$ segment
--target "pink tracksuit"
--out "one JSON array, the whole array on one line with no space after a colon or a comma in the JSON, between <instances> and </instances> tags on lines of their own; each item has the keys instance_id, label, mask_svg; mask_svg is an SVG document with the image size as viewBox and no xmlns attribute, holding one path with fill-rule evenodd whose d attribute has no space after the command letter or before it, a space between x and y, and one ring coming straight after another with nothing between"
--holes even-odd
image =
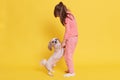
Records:
<instances>
[{"instance_id":1,"label":"pink tracksuit","mask_svg":"<svg viewBox=\"0 0 120 80\"><path fill-rule=\"evenodd\" d=\"M64 39L66 40L66 44L65 47L66 45L65 50L65 54L64 55L65 61L67 65L69 73L74 73L73 59L71 58L73 58L73 54L78 40L78 36L77 25L75 19L71 14L72 13L68 14L68 16L65 20L65 24L66 22L65 27L65 32Z\"/></svg>"}]
</instances>

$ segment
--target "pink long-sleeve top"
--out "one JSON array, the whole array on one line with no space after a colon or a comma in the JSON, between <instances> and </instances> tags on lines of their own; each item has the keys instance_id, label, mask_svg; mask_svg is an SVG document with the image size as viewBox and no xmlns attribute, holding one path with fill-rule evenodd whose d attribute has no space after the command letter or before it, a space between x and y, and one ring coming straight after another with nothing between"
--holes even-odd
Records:
<instances>
[{"instance_id":1,"label":"pink long-sleeve top","mask_svg":"<svg viewBox=\"0 0 120 80\"><path fill-rule=\"evenodd\" d=\"M71 37L78 36L77 24L75 19L73 15L71 13L69 14L68 15L65 20L65 29L64 40L66 40Z\"/></svg>"}]
</instances>

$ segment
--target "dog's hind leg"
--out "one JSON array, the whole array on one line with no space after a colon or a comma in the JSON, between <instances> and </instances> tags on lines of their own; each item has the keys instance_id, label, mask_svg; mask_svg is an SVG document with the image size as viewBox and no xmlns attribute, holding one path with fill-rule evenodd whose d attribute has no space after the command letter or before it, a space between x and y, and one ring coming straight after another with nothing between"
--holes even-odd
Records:
<instances>
[{"instance_id":1,"label":"dog's hind leg","mask_svg":"<svg viewBox=\"0 0 120 80\"><path fill-rule=\"evenodd\" d=\"M55 72L51 69L49 69L48 72L49 75L52 76L53 76L53 72Z\"/></svg>"},{"instance_id":2,"label":"dog's hind leg","mask_svg":"<svg viewBox=\"0 0 120 80\"><path fill-rule=\"evenodd\" d=\"M52 72L49 71L48 74L49 76L53 76Z\"/></svg>"},{"instance_id":3,"label":"dog's hind leg","mask_svg":"<svg viewBox=\"0 0 120 80\"><path fill-rule=\"evenodd\" d=\"M55 67L57 65L55 64L52 66Z\"/></svg>"},{"instance_id":4,"label":"dog's hind leg","mask_svg":"<svg viewBox=\"0 0 120 80\"><path fill-rule=\"evenodd\" d=\"M53 74L53 71L52 66L49 64L48 64L45 66L48 71L48 74L51 76L53 76L52 72Z\"/></svg>"}]
</instances>

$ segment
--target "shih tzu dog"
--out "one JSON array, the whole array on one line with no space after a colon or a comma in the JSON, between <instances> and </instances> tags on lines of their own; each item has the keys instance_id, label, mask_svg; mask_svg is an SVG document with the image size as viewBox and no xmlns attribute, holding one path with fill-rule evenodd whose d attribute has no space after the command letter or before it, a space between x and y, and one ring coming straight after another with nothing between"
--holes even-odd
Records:
<instances>
[{"instance_id":1,"label":"shih tzu dog","mask_svg":"<svg viewBox=\"0 0 120 80\"><path fill-rule=\"evenodd\" d=\"M53 68L55 65L56 67L56 63L60 60L63 55L64 51L64 48L62 48L60 40L56 38L54 38L49 42L48 47L49 48L47 49L52 50L52 46L54 48L54 52L50 58L48 60L44 59L41 61L41 63L44 67L45 65L45 67L48 71L48 74L51 76L53 76L53 71L54 73Z\"/></svg>"}]
</instances>

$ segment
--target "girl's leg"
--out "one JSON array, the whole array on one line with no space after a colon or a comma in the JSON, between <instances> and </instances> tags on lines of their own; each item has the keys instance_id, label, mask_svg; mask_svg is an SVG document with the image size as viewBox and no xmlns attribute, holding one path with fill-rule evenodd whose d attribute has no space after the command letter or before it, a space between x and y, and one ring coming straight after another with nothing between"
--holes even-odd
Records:
<instances>
[{"instance_id":1,"label":"girl's leg","mask_svg":"<svg viewBox=\"0 0 120 80\"><path fill-rule=\"evenodd\" d=\"M74 73L74 69L73 60L73 55L76 45L77 41L77 37L73 37L75 38L71 38L66 42L65 55L64 54L66 64L67 64L69 74L70 73Z\"/></svg>"},{"instance_id":2,"label":"girl's leg","mask_svg":"<svg viewBox=\"0 0 120 80\"><path fill-rule=\"evenodd\" d=\"M65 72L70 73L74 73L74 72L73 59L71 54L68 54L71 52L68 52L72 50L67 50L67 48L64 56L65 57L65 61L67 65L68 70Z\"/></svg>"}]
</instances>

